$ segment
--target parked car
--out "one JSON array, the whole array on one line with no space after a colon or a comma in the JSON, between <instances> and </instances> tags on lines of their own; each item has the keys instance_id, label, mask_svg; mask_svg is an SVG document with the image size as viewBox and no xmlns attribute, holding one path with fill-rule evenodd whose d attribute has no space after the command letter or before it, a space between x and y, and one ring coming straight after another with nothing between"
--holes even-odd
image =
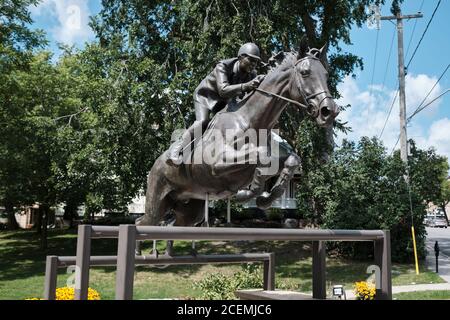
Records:
<instances>
[{"instance_id":1,"label":"parked car","mask_svg":"<svg viewBox=\"0 0 450 320\"><path fill-rule=\"evenodd\" d=\"M427 225L430 227L436 227L443 228L447 228L448 224L446 219L444 218L446 217L432 217L434 218L429 218L427 221Z\"/></svg>"}]
</instances>

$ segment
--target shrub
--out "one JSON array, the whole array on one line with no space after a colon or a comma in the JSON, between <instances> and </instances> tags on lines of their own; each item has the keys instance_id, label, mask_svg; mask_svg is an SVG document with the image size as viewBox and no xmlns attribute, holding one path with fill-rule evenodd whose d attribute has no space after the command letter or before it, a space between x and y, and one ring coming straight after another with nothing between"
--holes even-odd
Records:
<instances>
[{"instance_id":1,"label":"shrub","mask_svg":"<svg viewBox=\"0 0 450 320\"><path fill-rule=\"evenodd\" d=\"M271 209L267 211L267 219L271 221L275 220L277 221L281 221L283 217L283 213L281 209L275 208L271 208Z\"/></svg>"},{"instance_id":2,"label":"shrub","mask_svg":"<svg viewBox=\"0 0 450 320\"><path fill-rule=\"evenodd\" d=\"M115 214L117 215L108 215L104 217L102 217L93 221L89 222L89 224L94 225L100 225L117 226L123 224L134 224L136 219L134 216L126 215L121 215Z\"/></svg>"},{"instance_id":3,"label":"shrub","mask_svg":"<svg viewBox=\"0 0 450 320\"><path fill-rule=\"evenodd\" d=\"M195 288L200 289L202 292L200 298L210 300L231 300L236 299L234 292L240 289L246 289L262 287L263 283L262 271L262 267L259 265L246 264L243 269L232 276L227 276L223 274L219 273L210 274L196 284L195 283Z\"/></svg>"}]
</instances>

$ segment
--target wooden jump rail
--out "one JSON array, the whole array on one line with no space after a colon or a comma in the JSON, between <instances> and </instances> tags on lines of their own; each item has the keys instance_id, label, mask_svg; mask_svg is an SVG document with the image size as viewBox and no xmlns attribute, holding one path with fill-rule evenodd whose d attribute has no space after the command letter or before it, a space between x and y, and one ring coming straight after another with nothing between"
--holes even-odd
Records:
<instances>
[{"instance_id":1,"label":"wooden jump rail","mask_svg":"<svg viewBox=\"0 0 450 320\"><path fill-rule=\"evenodd\" d=\"M263 288L266 290L274 290L275 286L274 271L274 253L247 253L245 254L223 255L169 256L161 255L157 257L144 255L135 257L135 266L146 265L175 265L198 264L241 263L246 262L263 262L264 277ZM44 299L49 300L55 300L57 281L57 269L76 265L76 256L47 256L45 281L44 290ZM89 266L117 266L117 256L91 256L89 262ZM89 279L89 273L80 275L82 279Z\"/></svg>"},{"instance_id":2,"label":"wooden jump rail","mask_svg":"<svg viewBox=\"0 0 450 320\"><path fill-rule=\"evenodd\" d=\"M116 282L116 300L128 300L133 298L133 285L135 265L227 263L235 263L255 261L264 261L264 290L274 290L275 268L273 253L261 254L221 255L169 257L135 256L135 240L197 240L224 241L242 240L265 241L311 241L313 245L313 299L326 299L326 286L325 241L373 241L374 247L375 264L380 268L381 275L381 288L377 289L376 299L392 299L390 231L376 230L325 230L239 228L207 228L138 226L132 225L122 225L118 227L80 225L78 231L77 250L76 257L65 257L47 256L45 288L44 298L53 300L56 287L56 268L76 264L75 299L80 300L87 299L89 280L89 267L97 265L117 265ZM117 256L100 257L91 257L91 239L98 238L118 238L118 251Z\"/></svg>"}]
</instances>

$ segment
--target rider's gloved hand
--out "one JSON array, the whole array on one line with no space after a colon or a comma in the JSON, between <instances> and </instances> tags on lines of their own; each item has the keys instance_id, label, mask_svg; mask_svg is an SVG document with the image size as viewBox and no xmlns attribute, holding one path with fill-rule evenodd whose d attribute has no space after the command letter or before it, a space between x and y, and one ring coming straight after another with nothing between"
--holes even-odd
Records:
<instances>
[{"instance_id":1,"label":"rider's gloved hand","mask_svg":"<svg viewBox=\"0 0 450 320\"><path fill-rule=\"evenodd\" d=\"M259 75L252 80L246 83L242 84L242 91L244 92L248 92L252 91L258 87L264 79L265 77L265 75Z\"/></svg>"}]
</instances>

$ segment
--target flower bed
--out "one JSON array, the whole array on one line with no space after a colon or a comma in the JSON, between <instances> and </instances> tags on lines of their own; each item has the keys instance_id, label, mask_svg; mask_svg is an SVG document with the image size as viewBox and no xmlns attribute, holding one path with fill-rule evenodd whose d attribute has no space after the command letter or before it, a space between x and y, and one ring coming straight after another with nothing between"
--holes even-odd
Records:
<instances>
[{"instance_id":1,"label":"flower bed","mask_svg":"<svg viewBox=\"0 0 450 320\"><path fill-rule=\"evenodd\" d=\"M75 291L73 287L64 287L60 288L56 288L56 300L74 300L75 296ZM91 288L88 288L88 300L101 300L100 294L95 290ZM25 300L42 300L44 299L38 298L29 298Z\"/></svg>"},{"instance_id":2,"label":"flower bed","mask_svg":"<svg viewBox=\"0 0 450 320\"><path fill-rule=\"evenodd\" d=\"M374 300L375 295L376 291L375 287L367 282L363 281L359 282L355 282L354 290L357 300Z\"/></svg>"}]
</instances>

